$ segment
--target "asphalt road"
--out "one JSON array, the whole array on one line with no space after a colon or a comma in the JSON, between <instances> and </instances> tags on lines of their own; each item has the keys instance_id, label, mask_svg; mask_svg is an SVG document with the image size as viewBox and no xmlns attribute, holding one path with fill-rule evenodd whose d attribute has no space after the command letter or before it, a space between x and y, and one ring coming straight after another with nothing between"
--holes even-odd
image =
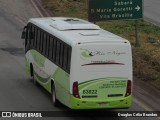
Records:
<instances>
[{"instance_id":1,"label":"asphalt road","mask_svg":"<svg viewBox=\"0 0 160 120\"><path fill-rule=\"evenodd\" d=\"M159 8L160 4L160 0L144 0L144 19L153 23L159 26L160 26L160 6Z\"/></svg>"},{"instance_id":2,"label":"asphalt road","mask_svg":"<svg viewBox=\"0 0 160 120\"><path fill-rule=\"evenodd\" d=\"M25 22L30 18L34 17L38 17L39 15L36 11L31 4L30 0L0 0L0 111L60 111L69 110L65 107L55 108L52 104L51 97L43 88L39 86L35 86L29 76L27 76L25 72L24 53L24 44L23 46L24 41L20 38L23 27ZM146 106L146 103L142 100L141 102L139 99L140 95L137 94L140 93L141 95L142 90L139 86L139 90L134 93L135 95L132 106L128 111L141 111L152 110L152 106ZM89 117L83 117L83 112L81 118L73 117L64 117L67 116L64 112L64 116L56 118L54 119L63 119L61 120L67 119L76 120L74 119L98 120L103 118L96 116L98 117L87 116ZM158 120L158 118L137 118L139 117L133 118L132 116L131 120L134 119L142 119L140 120L147 119ZM120 110L109 110L113 112L118 111L127 111L122 109ZM126 118L114 118L117 119L128 119ZM50 118L45 118L48 119L52 119ZM104 110L107 112L108 110ZM98 111L97 114L98 116Z\"/></svg>"}]
</instances>

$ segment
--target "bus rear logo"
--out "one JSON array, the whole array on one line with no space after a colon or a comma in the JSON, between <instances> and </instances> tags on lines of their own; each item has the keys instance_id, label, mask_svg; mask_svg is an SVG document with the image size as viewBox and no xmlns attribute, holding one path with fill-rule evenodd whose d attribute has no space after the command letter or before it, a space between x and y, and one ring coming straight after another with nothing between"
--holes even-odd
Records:
<instances>
[{"instance_id":1,"label":"bus rear logo","mask_svg":"<svg viewBox=\"0 0 160 120\"><path fill-rule=\"evenodd\" d=\"M85 58L90 58L94 56L93 53L86 49L81 48L80 50L82 51L81 54L80 58L81 57L84 61Z\"/></svg>"}]
</instances>

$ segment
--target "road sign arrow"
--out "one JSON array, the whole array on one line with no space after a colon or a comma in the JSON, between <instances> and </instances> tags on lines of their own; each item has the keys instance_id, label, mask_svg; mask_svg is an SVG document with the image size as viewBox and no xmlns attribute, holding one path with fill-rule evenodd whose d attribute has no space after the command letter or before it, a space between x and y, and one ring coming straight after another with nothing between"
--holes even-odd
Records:
<instances>
[{"instance_id":1,"label":"road sign arrow","mask_svg":"<svg viewBox=\"0 0 160 120\"><path fill-rule=\"evenodd\" d=\"M141 9L137 4L137 7L134 8L138 11Z\"/></svg>"}]
</instances>

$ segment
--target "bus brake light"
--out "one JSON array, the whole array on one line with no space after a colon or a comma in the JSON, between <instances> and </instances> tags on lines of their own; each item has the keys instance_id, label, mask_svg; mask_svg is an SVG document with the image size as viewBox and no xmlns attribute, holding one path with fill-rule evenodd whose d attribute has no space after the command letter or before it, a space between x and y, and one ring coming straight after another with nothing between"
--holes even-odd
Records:
<instances>
[{"instance_id":1,"label":"bus brake light","mask_svg":"<svg viewBox=\"0 0 160 120\"><path fill-rule=\"evenodd\" d=\"M77 81L73 83L73 85L72 92L74 97L79 98L80 98L78 87L78 82Z\"/></svg>"},{"instance_id":2,"label":"bus brake light","mask_svg":"<svg viewBox=\"0 0 160 120\"><path fill-rule=\"evenodd\" d=\"M130 94L131 96L131 88L132 88L131 84L131 80L128 80L127 83L127 87L125 97L129 96Z\"/></svg>"}]
</instances>

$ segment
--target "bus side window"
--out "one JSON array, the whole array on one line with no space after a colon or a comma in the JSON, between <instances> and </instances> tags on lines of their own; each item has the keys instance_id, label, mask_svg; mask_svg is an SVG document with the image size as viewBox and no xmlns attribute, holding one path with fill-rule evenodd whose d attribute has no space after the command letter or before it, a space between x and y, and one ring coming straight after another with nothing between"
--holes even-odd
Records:
<instances>
[{"instance_id":1,"label":"bus side window","mask_svg":"<svg viewBox=\"0 0 160 120\"><path fill-rule=\"evenodd\" d=\"M46 51L46 39L47 41L46 36L47 38L46 33L44 33L43 36L42 42L43 40L42 44L43 48L42 46L42 51L45 56L46 54L45 55Z\"/></svg>"},{"instance_id":2,"label":"bus side window","mask_svg":"<svg viewBox=\"0 0 160 120\"><path fill-rule=\"evenodd\" d=\"M61 44L61 51L60 56L61 56L60 60L60 64L64 70L64 51L65 45L63 44L65 43Z\"/></svg>"},{"instance_id":3,"label":"bus side window","mask_svg":"<svg viewBox=\"0 0 160 120\"><path fill-rule=\"evenodd\" d=\"M37 33L37 28L35 26L34 37L35 35L34 40L34 49L37 49L37 37L38 31Z\"/></svg>"},{"instance_id":4,"label":"bus side window","mask_svg":"<svg viewBox=\"0 0 160 120\"><path fill-rule=\"evenodd\" d=\"M70 67L70 52L71 52L69 47L66 45L65 44L64 50L64 54L63 65L64 67L63 68L68 71L69 71Z\"/></svg>"},{"instance_id":5,"label":"bus side window","mask_svg":"<svg viewBox=\"0 0 160 120\"><path fill-rule=\"evenodd\" d=\"M70 69L71 57L71 48L69 46L67 49L67 70L69 73Z\"/></svg>"},{"instance_id":6,"label":"bus side window","mask_svg":"<svg viewBox=\"0 0 160 120\"><path fill-rule=\"evenodd\" d=\"M60 66L61 66L61 61L62 55L61 57L62 47L62 43L60 41L59 46L59 57L58 61L57 61Z\"/></svg>"},{"instance_id":7,"label":"bus side window","mask_svg":"<svg viewBox=\"0 0 160 120\"><path fill-rule=\"evenodd\" d=\"M50 36L48 34L46 44L46 55L49 57L50 43Z\"/></svg>"},{"instance_id":8,"label":"bus side window","mask_svg":"<svg viewBox=\"0 0 160 120\"><path fill-rule=\"evenodd\" d=\"M40 49L39 47L40 53L43 53L43 41L44 37L42 36L44 36L44 32L41 31L40 44Z\"/></svg>"},{"instance_id":9,"label":"bus side window","mask_svg":"<svg viewBox=\"0 0 160 120\"><path fill-rule=\"evenodd\" d=\"M41 34L39 28L38 30L37 33L38 31L37 42L37 49L39 52L40 48L40 40L41 36L40 38Z\"/></svg>"},{"instance_id":10,"label":"bus side window","mask_svg":"<svg viewBox=\"0 0 160 120\"><path fill-rule=\"evenodd\" d=\"M57 39L56 46L56 52L55 57L55 61L59 66L59 61L60 49L60 43Z\"/></svg>"},{"instance_id":11,"label":"bus side window","mask_svg":"<svg viewBox=\"0 0 160 120\"><path fill-rule=\"evenodd\" d=\"M52 61L53 59L53 38L51 36L49 43L49 47L50 45L49 50L49 57Z\"/></svg>"},{"instance_id":12,"label":"bus side window","mask_svg":"<svg viewBox=\"0 0 160 120\"><path fill-rule=\"evenodd\" d=\"M53 61L56 62L56 58L57 48L57 41L54 37L53 48Z\"/></svg>"}]
</instances>

